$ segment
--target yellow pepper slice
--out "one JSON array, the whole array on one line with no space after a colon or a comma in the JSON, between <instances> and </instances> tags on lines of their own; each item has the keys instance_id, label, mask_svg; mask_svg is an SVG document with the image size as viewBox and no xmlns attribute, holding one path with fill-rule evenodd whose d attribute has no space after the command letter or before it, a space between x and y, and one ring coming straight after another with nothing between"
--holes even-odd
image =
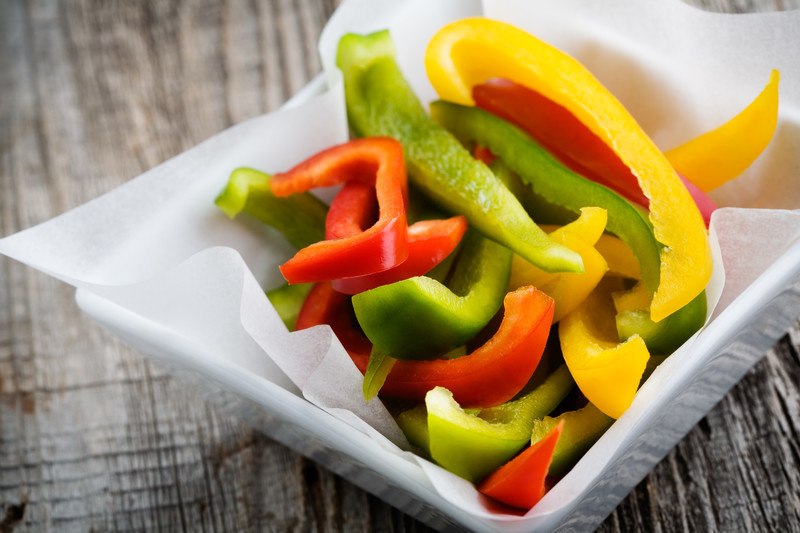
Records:
<instances>
[{"instance_id":1,"label":"yellow pepper slice","mask_svg":"<svg viewBox=\"0 0 800 533\"><path fill-rule=\"evenodd\" d=\"M613 418L619 418L630 405L635 395L650 356L644 341L639 335L634 335L624 342L618 343L611 292L621 287L618 279L607 278L574 311L563 318L559 325L560 342L565 361L576 383L586 398L605 414Z\"/></svg>"},{"instance_id":2,"label":"yellow pepper slice","mask_svg":"<svg viewBox=\"0 0 800 533\"><path fill-rule=\"evenodd\" d=\"M690 195L666 158L617 99L584 67L575 59L512 25L484 18L469 18L457 21L442 28L429 43L425 59L428 76L434 88L443 99L466 105L473 105L471 87L494 77L502 77L528 87L568 110L611 148L636 177L643 192L650 201L650 217L656 239L662 244L660 282L650 307L652 320L660 321L688 303L704 289L711 275L712 263L703 220Z\"/></svg>"},{"instance_id":3,"label":"yellow pepper slice","mask_svg":"<svg viewBox=\"0 0 800 533\"><path fill-rule=\"evenodd\" d=\"M608 270L607 262L594 246L603 233L607 220L607 213L605 209L594 207L582 208L578 219L551 232L545 227L553 241L559 243L580 254L584 265L584 273L549 273L540 269L519 256L514 255L509 284L509 291L527 285L533 285L553 298L555 302L553 321L555 323L578 306L594 289Z\"/></svg>"},{"instance_id":4,"label":"yellow pepper slice","mask_svg":"<svg viewBox=\"0 0 800 533\"><path fill-rule=\"evenodd\" d=\"M703 191L710 191L739 175L757 158L770 142L776 128L778 115L778 89L780 74L774 69L767 84L757 97L740 113L721 126L666 152L666 156L674 168Z\"/></svg>"},{"instance_id":5,"label":"yellow pepper slice","mask_svg":"<svg viewBox=\"0 0 800 533\"><path fill-rule=\"evenodd\" d=\"M616 237L608 234L603 234L595 244L595 247L605 259L608 264L609 274L617 275L628 278L640 280L641 275L638 261L631 250L623 241ZM543 230L547 231L546 227L542 226Z\"/></svg>"}]
</instances>

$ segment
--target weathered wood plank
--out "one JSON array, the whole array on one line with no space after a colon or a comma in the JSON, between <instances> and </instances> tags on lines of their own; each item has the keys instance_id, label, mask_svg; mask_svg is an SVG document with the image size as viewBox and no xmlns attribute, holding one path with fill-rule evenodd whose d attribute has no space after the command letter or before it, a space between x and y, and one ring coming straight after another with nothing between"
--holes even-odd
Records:
<instances>
[{"instance_id":1,"label":"weathered wood plank","mask_svg":"<svg viewBox=\"0 0 800 533\"><path fill-rule=\"evenodd\" d=\"M423 531L427 528L316 465L208 407L184 385L75 312L72 291L42 275L0 257L0 531L172 530ZM10 0L0 4L0 231L5 235L30 226L103 193L232 124L276 108L320 70L315 48L318 34L335 6L336 0L140 1L67 0L60 2ZM645 479L604 525L603 530L640 531L800 529L798 428L800 424L798 334L797 328ZM800 0L702 0L707 5L742 12L800 5Z\"/></svg>"}]
</instances>

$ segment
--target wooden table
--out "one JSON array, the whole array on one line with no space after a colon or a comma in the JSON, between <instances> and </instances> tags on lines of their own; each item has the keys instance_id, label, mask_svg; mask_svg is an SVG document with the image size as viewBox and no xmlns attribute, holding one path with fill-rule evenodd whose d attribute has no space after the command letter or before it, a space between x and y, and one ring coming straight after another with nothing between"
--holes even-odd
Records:
<instances>
[{"instance_id":1,"label":"wooden table","mask_svg":"<svg viewBox=\"0 0 800 533\"><path fill-rule=\"evenodd\" d=\"M419 531L427 528L291 451L211 409L182 384L77 312L71 288L9 260L0 259L0 531L179 530L369 530ZM320 70L314 46L336 0L190 1L141 1L71 0L62 2L7 0L0 3L0 230L4 236L48 219L101 194L237 122L275 109ZM796 329L776 346L634 491L601 527L607 531L797 530L800 526L798 429L800 425L800 334ZM696 0L712 8L734 11L800 7L800 0Z\"/></svg>"}]
</instances>

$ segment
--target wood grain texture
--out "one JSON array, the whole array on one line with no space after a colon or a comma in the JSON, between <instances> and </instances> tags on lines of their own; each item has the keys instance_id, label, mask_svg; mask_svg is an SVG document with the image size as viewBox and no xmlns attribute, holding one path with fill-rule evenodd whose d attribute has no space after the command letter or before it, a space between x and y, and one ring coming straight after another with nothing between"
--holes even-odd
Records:
<instances>
[{"instance_id":1,"label":"wood grain texture","mask_svg":"<svg viewBox=\"0 0 800 533\"><path fill-rule=\"evenodd\" d=\"M266 530L271 531L427 531L426 527L302 457L207 406L184 385L75 311L72 289L30 269L0 257L0 531ZM43 221L111 189L235 123L276 108L321 69L314 49L319 32L335 7L336 0L128 1L124 0L0 1L0 232L4 236ZM800 531L800 452L797 433L800 426L800 330L796 327L657 467L604 523L602 531ZM800 0L697 0L698 4L730 11L753 11L800 7Z\"/></svg>"}]
</instances>

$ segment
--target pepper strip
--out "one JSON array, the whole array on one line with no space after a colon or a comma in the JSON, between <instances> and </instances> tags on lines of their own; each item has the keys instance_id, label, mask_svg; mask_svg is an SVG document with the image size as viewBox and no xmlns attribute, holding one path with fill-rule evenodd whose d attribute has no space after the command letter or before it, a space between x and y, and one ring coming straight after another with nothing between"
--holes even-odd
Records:
<instances>
[{"instance_id":1,"label":"pepper strip","mask_svg":"<svg viewBox=\"0 0 800 533\"><path fill-rule=\"evenodd\" d=\"M650 201L650 216L656 239L662 244L660 281L651 305L651 319L658 321L673 313L688 303L703 290L711 276L712 262L703 221L690 195L665 157L620 103L589 71L573 58L512 25L484 18L473 18L456 21L442 28L429 43L425 59L429 80L442 98L466 105L473 105L471 87L494 77L503 77L530 88L569 111L618 154L619 158L635 175L644 194Z\"/></svg>"},{"instance_id":2,"label":"pepper strip","mask_svg":"<svg viewBox=\"0 0 800 533\"><path fill-rule=\"evenodd\" d=\"M298 314L294 330L301 330L320 325L329 325L362 374L366 371L372 344L355 326L353 322L352 311L349 307L349 297L334 290L329 282L322 282L313 285Z\"/></svg>"},{"instance_id":3,"label":"pepper strip","mask_svg":"<svg viewBox=\"0 0 800 533\"><path fill-rule=\"evenodd\" d=\"M484 327L500 307L506 293L512 253L506 248L471 231L465 236L452 274L446 286L428 277L420 276L376 288L353 296L353 306L360 325L377 350L399 359L428 359L435 358L470 339Z\"/></svg>"},{"instance_id":4,"label":"pepper strip","mask_svg":"<svg viewBox=\"0 0 800 533\"><path fill-rule=\"evenodd\" d=\"M567 109L550 101L534 90L505 79L498 78L473 86L472 95L476 105L520 127L569 168L582 176L609 187L630 200L647 208L649 201L642 193L637 180L628 167L624 165L612 150L590 131Z\"/></svg>"},{"instance_id":5,"label":"pepper strip","mask_svg":"<svg viewBox=\"0 0 800 533\"><path fill-rule=\"evenodd\" d=\"M349 125L359 135L389 135L402 142L412 181L434 201L449 212L465 215L472 226L489 238L510 248L544 270L580 272L582 268L580 257L566 247L552 242L530 218L517 200L484 164L474 160L455 138L432 121L427 115L396 64L394 46L387 30L366 36L350 34L344 36L339 43L337 64L343 73Z\"/></svg>"},{"instance_id":6,"label":"pepper strip","mask_svg":"<svg viewBox=\"0 0 800 533\"><path fill-rule=\"evenodd\" d=\"M601 283L595 291L574 311L562 319L559 325L559 336L564 359L579 388L586 398L605 414L613 418L618 418L629 407L637 390L649 356L646 344L639 335L633 335L623 343L618 343L613 304L610 296L611 282L619 280L608 280Z\"/></svg>"},{"instance_id":7,"label":"pepper strip","mask_svg":"<svg viewBox=\"0 0 800 533\"><path fill-rule=\"evenodd\" d=\"M288 283L316 282L365 275L390 269L405 260L408 255L405 205L407 190L402 146L391 138L369 138L352 141L320 152L285 173L274 175L271 184L272 192L279 197L307 191L313 188L337 185L352 180L359 180L374 184L379 208L378 221L370 228L354 236L314 243L298 251L296 255L279 268Z\"/></svg>"},{"instance_id":8,"label":"pepper strip","mask_svg":"<svg viewBox=\"0 0 800 533\"><path fill-rule=\"evenodd\" d=\"M554 427L563 424L563 430L553 455L548 474L555 477L563 476L573 467L584 454L603 434L612 424L614 420L603 413L596 407L590 403L578 410L565 412L554 418L547 416L540 420L534 421L530 440L534 444L547 437Z\"/></svg>"},{"instance_id":9,"label":"pepper strip","mask_svg":"<svg viewBox=\"0 0 800 533\"><path fill-rule=\"evenodd\" d=\"M484 480L478 487L478 491L505 504L525 510L532 508L544 495L547 491L546 480L557 444L562 434L564 422L558 424L542 439L533 444L519 455L501 467Z\"/></svg>"},{"instance_id":10,"label":"pepper strip","mask_svg":"<svg viewBox=\"0 0 800 533\"><path fill-rule=\"evenodd\" d=\"M494 407L481 409L470 408L462 412L468 417L462 417L460 410L438 412L440 418L446 418L453 424L469 429L477 424L479 428L478 435L471 431L465 434L469 437L474 436L479 440L485 438L497 438L504 441L507 437L518 442L519 449L529 440L533 425L537 419L541 419L553 411L573 389L575 384L566 366L562 365L532 390L516 400L510 401ZM409 441L430 457L430 438L428 428L428 412L424 403L399 414L396 421ZM453 447L452 453L447 451L446 455L472 456L475 445L471 438L465 438L459 431L454 434L447 432L439 434L443 441L439 448L449 445Z\"/></svg>"},{"instance_id":11,"label":"pepper strip","mask_svg":"<svg viewBox=\"0 0 800 533\"><path fill-rule=\"evenodd\" d=\"M327 206L317 198L309 194L300 194L287 198L278 198L272 192L270 185L272 179L270 175L250 168L238 168L233 171L225 188L215 199L215 204L231 219L243 212L276 229L296 248L302 248L322 240L325 234L325 221Z\"/></svg>"},{"instance_id":12,"label":"pepper strip","mask_svg":"<svg viewBox=\"0 0 800 533\"><path fill-rule=\"evenodd\" d=\"M524 285L534 285L553 298L555 302L553 322L558 322L567 314L576 308L594 289L608 270L607 262L594 246L601 236L606 225L607 215L604 209L593 207L581 208L581 216L571 223L554 230L549 236L556 242L560 242L579 253L583 260L585 273L546 273L517 256L513 257L509 286L511 290Z\"/></svg>"},{"instance_id":13,"label":"pepper strip","mask_svg":"<svg viewBox=\"0 0 800 533\"><path fill-rule=\"evenodd\" d=\"M553 300L531 286L507 294L504 302L506 311L499 329L491 339L470 354L455 359L427 361L396 361L381 391L385 396L422 401L429 390L437 386L449 387L463 405L486 407L496 406L513 398L528 381L539 363L549 334L553 307ZM366 372L372 347L367 339L354 325L348 307L349 297L333 290L329 282L314 285L297 317L296 329L303 329L323 324L330 326L362 374ZM545 400L529 399L533 410ZM503 406L494 408L495 416L502 417Z\"/></svg>"},{"instance_id":14,"label":"pepper strip","mask_svg":"<svg viewBox=\"0 0 800 533\"><path fill-rule=\"evenodd\" d=\"M779 96L778 89L780 75L777 70L773 70L765 87L753 101L737 115L721 126L666 152L666 157L677 171L687 177L703 191L713 190L742 173L763 151L770 142L777 125Z\"/></svg>"},{"instance_id":15,"label":"pepper strip","mask_svg":"<svg viewBox=\"0 0 800 533\"><path fill-rule=\"evenodd\" d=\"M381 391L382 395L410 400L421 401L429 390L436 386L448 388L460 404L472 407L487 407L496 406L513 398L527 383L538 365L543 353L552 323L553 300L544 293L532 287L524 287L506 295L504 302L505 312L498 331L484 344L469 354L453 359L442 359L423 361L398 361L391 370Z\"/></svg>"},{"instance_id":16,"label":"pepper strip","mask_svg":"<svg viewBox=\"0 0 800 533\"><path fill-rule=\"evenodd\" d=\"M447 388L435 387L425 395L425 406L427 414L427 429L428 449L433 460L448 470L471 481L480 479L510 459L529 442L534 421L547 415L560 403L572 387L573 383L566 368L562 367L538 387L519 400L502 405L507 408L500 417L495 410L493 419L484 418L484 411L465 411ZM420 416L420 411L412 411L400 424L410 426L408 418Z\"/></svg>"},{"instance_id":17,"label":"pepper strip","mask_svg":"<svg viewBox=\"0 0 800 533\"><path fill-rule=\"evenodd\" d=\"M614 150L605 144L565 108L552 102L533 90L505 79L492 79L474 87L472 92L476 105L518 126L544 146L565 165L580 175L607 186L637 204L648 207L650 202L643 194L636 178L619 158ZM683 176L679 176L700 211L707 227L712 213L717 206L704 192ZM707 158L709 153L717 154L711 150L703 155Z\"/></svg>"},{"instance_id":18,"label":"pepper strip","mask_svg":"<svg viewBox=\"0 0 800 533\"><path fill-rule=\"evenodd\" d=\"M442 220L425 220L417 222L408 227L408 256L406 260L391 269L363 276L333 280L332 285L335 290L347 294L354 294L427 273L446 258L456 248L467 229L467 220L463 215ZM373 221L377 209L375 192L371 185L358 181L347 182L331 203L326 222L326 238L331 239L349 237L359 233Z\"/></svg>"},{"instance_id":19,"label":"pepper strip","mask_svg":"<svg viewBox=\"0 0 800 533\"><path fill-rule=\"evenodd\" d=\"M467 107L439 100L430 106L433 118L465 142L475 142L490 149L494 154L539 196L549 203L579 215L581 208L589 206L599 207L607 210L607 230L617 235L631 248L639 261L643 280L651 296L659 284L659 245L646 219L631 203L613 191L578 175L564 166L519 128L488 112L475 107Z\"/></svg>"}]
</instances>

